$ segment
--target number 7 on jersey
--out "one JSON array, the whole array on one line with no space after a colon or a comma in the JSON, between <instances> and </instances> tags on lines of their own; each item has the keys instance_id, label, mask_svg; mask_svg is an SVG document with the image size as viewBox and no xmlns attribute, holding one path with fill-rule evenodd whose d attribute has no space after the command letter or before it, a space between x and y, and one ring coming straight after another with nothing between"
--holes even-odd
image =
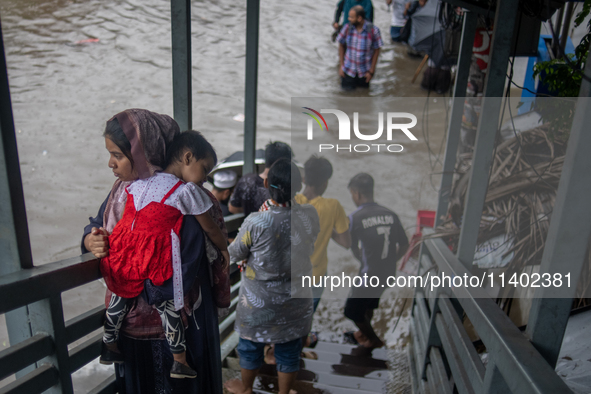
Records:
<instances>
[{"instance_id":1,"label":"number 7 on jersey","mask_svg":"<svg viewBox=\"0 0 591 394\"><path fill-rule=\"evenodd\" d=\"M390 240L389 242L390 234L390 227L388 226L378 226L377 228L376 226L377 234L380 235L384 235L384 243L382 252L381 259L386 259L388 255Z\"/></svg>"}]
</instances>

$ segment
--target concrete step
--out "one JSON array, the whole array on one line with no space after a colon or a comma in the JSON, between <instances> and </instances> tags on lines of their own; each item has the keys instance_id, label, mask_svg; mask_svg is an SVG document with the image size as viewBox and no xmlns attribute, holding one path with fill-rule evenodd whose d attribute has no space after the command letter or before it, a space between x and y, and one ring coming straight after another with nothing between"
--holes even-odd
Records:
<instances>
[{"instance_id":1,"label":"concrete step","mask_svg":"<svg viewBox=\"0 0 591 394\"><path fill-rule=\"evenodd\" d=\"M339 363L335 364L318 360L304 359L302 361L302 368L308 370L313 371L316 373L331 373L350 376L361 377L369 379L374 379L383 381L388 380L388 370L383 368L377 368L369 366L363 366Z\"/></svg>"},{"instance_id":2,"label":"concrete step","mask_svg":"<svg viewBox=\"0 0 591 394\"><path fill-rule=\"evenodd\" d=\"M343 344L339 344L327 342L319 341L314 349L305 348L306 351L310 350L319 351L330 353L347 354L352 354L353 349L358 347L355 345ZM373 359L384 360L384 361L388 359L387 352L388 351L384 348L373 349L371 354Z\"/></svg>"},{"instance_id":3,"label":"concrete step","mask_svg":"<svg viewBox=\"0 0 591 394\"><path fill-rule=\"evenodd\" d=\"M376 392L381 392L384 384L384 381L388 379L388 370L350 366L345 364L331 364L316 360L306 360L301 361L301 369L298 371L297 380L303 381L316 382L323 384L351 388L358 388L364 390ZM276 376L277 374L275 365L263 364L259 373L263 375ZM235 371L240 371L238 358L228 357L226 360L229 368ZM338 370L355 373L355 375L351 376L340 374L333 369L333 365Z\"/></svg>"},{"instance_id":4,"label":"concrete step","mask_svg":"<svg viewBox=\"0 0 591 394\"><path fill-rule=\"evenodd\" d=\"M318 356L318 361L326 362L333 364L345 364L369 367L380 369L387 369L388 367L386 361L379 359L375 359L371 357L358 356L347 354L339 353L335 353L313 349L304 349L307 351L311 351L315 352Z\"/></svg>"},{"instance_id":5,"label":"concrete step","mask_svg":"<svg viewBox=\"0 0 591 394\"><path fill-rule=\"evenodd\" d=\"M344 388L355 389L376 393L382 393L385 382L383 380L375 379L369 379L361 377L344 376L333 373L323 373L315 371L311 371L306 369L300 369L297 376L297 381L305 381L317 383L328 386L332 386ZM258 374L270 376L277 376L275 366L264 364Z\"/></svg>"},{"instance_id":6,"label":"concrete step","mask_svg":"<svg viewBox=\"0 0 591 394\"><path fill-rule=\"evenodd\" d=\"M294 390L301 394L375 394L377 391L367 391L362 389L337 387L332 386L316 382L309 382L296 380L293 387ZM253 387L255 393L264 394L270 394L277 393L278 389L278 384L277 377L267 375L259 374L256 379Z\"/></svg>"},{"instance_id":7,"label":"concrete step","mask_svg":"<svg viewBox=\"0 0 591 394\"><path fill-rule=\"evenodd\" d=\"M307 348L303 351L314 351L318 356L318 361L306 358L302 359L295 384L293 388L299 393L306 394L374 394L383 392L386 383L390 378L387 363L387 353L385 349L374 349L369 355L357 355L357 346L319 341L314 349ZM259 371L259 375L255 381L254 392L260 394L269 394L276 393L278 389L276 366L264 364ZM230 357L226 359L229 367L239 371L238 360Z\"/></svg>"}]
</instances>

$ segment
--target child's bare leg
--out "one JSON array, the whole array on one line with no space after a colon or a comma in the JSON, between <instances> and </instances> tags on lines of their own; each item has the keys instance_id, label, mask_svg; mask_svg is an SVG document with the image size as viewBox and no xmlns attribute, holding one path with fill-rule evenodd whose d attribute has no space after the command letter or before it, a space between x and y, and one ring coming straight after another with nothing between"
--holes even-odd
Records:
<instances>
[{"instance_id":1,"label":"child's bare leg","mask_svg":"<svg viewBox=\"0 0 591 394\"><path fill-rule=\"evenodd\" d=\"M295 392L291 390L296 379L298 372L286 373L277 371L278 376L279 394L290 394Z\"/></svg>"},{"instance_id":2,"label":"child's bare leg","mask_svg":"<svg viewBox=\"0 0 591 394\"><path fill-rule=\"evenodd\" d=\"M270 345L266 345L264 349L264 361L266 364L275 365L276 363L274 352L274 345L272 344Z\"/></svg>"},{"instance_id":3,"label":"child's bare leg","mask_svg":"<svg viewBox=\"0 0 591 394\"><path fill-rule=\"evenodd\" d=\"M183 353L173 353L173 357L174 361L176 361L180 363L188 366L188 364L186 358L186 352L181 352Z\"/></svg>"},{"instance_id":4,"label":"child's bare leg","mask_svg":"<svg viewBox=\"0 0 591 394\"><path fill-rule=\"evenodd\" d=\"M361 333L361 337L367 338L362 342L358 342L362 345L367 348L378 348L384 346L384 343L379 338L373 329L371 324L371 320L373 316L373 310L367 310L364 316L364 320L360 321L354 322L359 329Z\"/></svg>"},{"instance_id":5,"label":"child's bare leg","mask_svg":"<svg viewBox=\"0 0 591 394\"><path fill-rule=\"evenodd\" d=\"M355 331L353 335L355 339L360 345L368 340L368 338L365 334L360 331Z\"/></svg>"},{"instance_id":6,"label":"child's bare leg","mask_svg":"<svg viewBox=\"0 0 591 394\"><path fill-rule=\"evenodd\" d=\"M241 379L234 379L227 381L224 385L227 390L231 393L238 394L251 394L252 392L254 381L258 373L259 369L251 370L241 368Z\"/></svg>"}]
</instances>

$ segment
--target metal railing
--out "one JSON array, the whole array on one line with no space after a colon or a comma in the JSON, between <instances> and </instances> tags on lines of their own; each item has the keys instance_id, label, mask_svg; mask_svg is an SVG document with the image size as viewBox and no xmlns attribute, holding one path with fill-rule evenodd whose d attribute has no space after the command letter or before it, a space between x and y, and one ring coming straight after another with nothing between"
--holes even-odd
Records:
<instances>
[{"instance_id":1,"label":"metal railing","mask_svg":"<svg viewBox=\"0 0 591 394\"><path fill-rule=\"evenodd\" d=\"M411 367L415 392L448 393L457 391L461 393L567 393L571 391L554 370L568 321L572 299L577 288L536 289L530 310L525 334L521 332L492 299L479 288L455 287L433 291L418 288L416 292L411 323L412 344ZM507 82L506 76L520 3L513 0L498 0L495 11L489 58L467 189L465 195L456 255L439 239L426 240L422 246L419 260L423 274L442 272L452 276L472 275L474 257L488 188L498 126L502 122L501 104ZM591 194L591 182L586 169L591 166L591 155L586 151L591 144L591 134L587 131L591 118L591 81L583 79L570 133L564 166L560 179L540 267L541 272L571 273L575 277L581 273L591 228L591 210L586 199L581 197ZM469 10L465 15L458 62L458 70L448 128L448 133L435 227L447 216L460 138L464 101L478 20L483 14L483 9L460 0L444 0ZM484 366L462 323L464 312L488 351L488 364ZM591 62L585 65L585 75L591 74Z\"/></svg>"},{"instance_id":2,"label":"metal railing","mask_svg":"<svg viewBox=\"0 0 591 394\"><path fill-rule=\"evenodd\" d=\"M9 338L18 344L0 352L0 380L15 374L17 379L0 389L0 393L32 393L45 391L69 393L73 392L71 374L98 356L100 349L100 336L96 335L69 350L67 346L101 328L104 308L100 307L69 320L64 320L61 293L100 278L99 261L89 254L39 267L33 265L16 140L2 30L0 25L0 180L0 226L0 254L3 259L0 264L0 314L5 314ZM183 131L192 128L191 5L190 0L171 0L171 19L174 117ZM257 92L259 0L247 0L245 113L244 134L244 174L255 171L256 112ZM233 298L230 313L220 324L222 358L226 357L238 342L238 336L233 331L237 299ZM114 392L114 375L92 390L92 394ZM232 296L236 298L239 288L239 274L236 264L230 267L232 279ZM244 215L233 215L226 218L229 232L239 227Z\"/></svg>"},{"instance_id":3,"label":"metal railing","mask_svg":"<svg viewBox=\"0 0 591 394\"><path fill-rule=\"evenodd\" d=\"M439 288L432 291L428 286L416 290L411 327L413 345L411 354L414 390L418 392L447 393L453 393L452 381L459 393L567 393L571 392L565 383L526 337L492 299L488 297L484 289L467 287ZM420 274L434 276L441 272L452 277L471 274L441 239L427 239L422 248ZM488 351L488 364L484 365L462 322L464 312Z\"/></svg>"},{"instance_id":4,"label":"metal railing","mask_svg":"<svg viewBox=\"0 0 591 394\"><path fill-rule=\"evenodd\" d=\"M0 277L0 313L5 313L23 306L39 303L49 303L49 332L37 332L31 337L0 352L0 381L33 365L34 369L0 389L0 394L22 394L40 393L60 383L63 393L72 392L71 374L100 356L102 333L96 334L83 342L68 350L69 345L102 327L105 308L100 306L66 321L64 319L61 293L101 278L99 260L90 253L81 256L5 275ZM219 324L220 329L222 361L238 343L238 336L233 330L238 291L240 286L240 273L236 264L230 266L232 300L229 313ZM115 376L112 375L90 392L92 393L116 393ZM229 231L236 230L243 221L244 215L239 214L226 217L226 224Z\"/></svg>"}]
</instances>

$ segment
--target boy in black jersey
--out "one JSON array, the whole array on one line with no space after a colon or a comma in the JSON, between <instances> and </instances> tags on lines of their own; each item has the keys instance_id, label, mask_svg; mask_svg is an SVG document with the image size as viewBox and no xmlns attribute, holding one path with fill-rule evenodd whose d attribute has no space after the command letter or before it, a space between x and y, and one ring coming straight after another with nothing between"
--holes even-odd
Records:
<instances>
[{"instance_id":1,"label":"boy in black jersey","mask_svg":"<svg viewBox=\"0 0 591 394\"><path fill-rule=\"evenodd\" d=\"M358 276L367 278L361 287L353 287L345 305L345 316L353 321L359 329L354 335L360 345L368 349L378 348L384 345L375 333L371 324L374 309L378 308L379 300L384 290L388 276L394 276L396 272L396 261L405 253L408 246L408 240L403 228L396 214L390 210L374 202L373 196L374 184L373 178L368 173L359 173L350 180L348 187L355 204L358 208L350 216L351 249L354 255L361 263ZM372 276L379 278L379 285L376 279L370 280Z\"/></svg>"}]
</instances>

